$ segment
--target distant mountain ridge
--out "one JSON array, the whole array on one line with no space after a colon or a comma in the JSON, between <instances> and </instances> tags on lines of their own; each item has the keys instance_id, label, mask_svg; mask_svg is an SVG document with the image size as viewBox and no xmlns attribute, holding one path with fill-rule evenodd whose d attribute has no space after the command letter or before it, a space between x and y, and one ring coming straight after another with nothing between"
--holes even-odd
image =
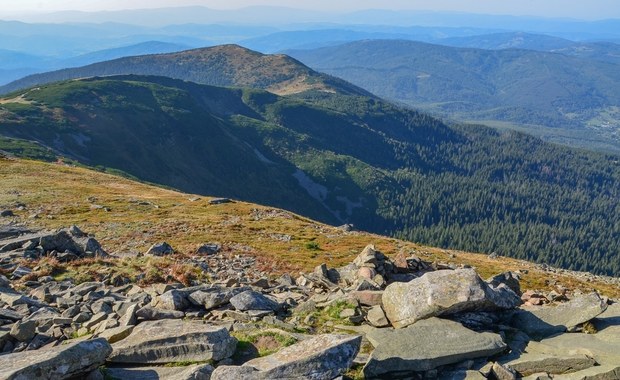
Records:
<instances>
[{"instance_id":1,"label":"distant mountain ridge","mask_svg":"<svg viewBox=\"0 0 620 380\"><path fill-rule=\"evenodd\" d=\"M563 54L518 49L492 50L453 47L402 40L368 40L315 49L286 51L292 56L319 71L334 75L363 87L379 96L449 119L483 122L502 127L508 126L544 137L551 141L620 153L620 91L620 64L568 56Z\"/></svg>"},{"instance_id":2,"label":"distant mountain ridge","mask_svg":"<svg viewBox=\"0 0 620 380\"><path fill-rule=\"evenodd\" d=\"M370 93L340 79L316 72L291 57L284 55L266 55L235 45L222 45L213 47L189 50L176 53L127 57L94 64L79 68L65 69L47 73L32 75L4 86L0 87L0 93L7 93L15 90L57 81L88 77L131 74L164 76L209 85L260 88L280 95L316 90L370 96Z\"/></svg>"}]
</instances>

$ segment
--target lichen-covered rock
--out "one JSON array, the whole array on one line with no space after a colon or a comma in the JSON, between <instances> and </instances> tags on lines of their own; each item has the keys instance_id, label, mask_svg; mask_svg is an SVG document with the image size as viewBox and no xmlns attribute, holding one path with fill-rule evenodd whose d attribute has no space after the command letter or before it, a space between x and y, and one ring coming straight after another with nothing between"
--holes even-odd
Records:
<instances>
[{"instance_id":1,"label":"lichen-covered rock","mask_svg":"<svg viewBox=\"0 0 620 380\"><path fill-rule=\"evenodd\" d=\"M275 311L279 309L280 305L275 301L267 297L260 293L250 290L246 291L236 295L229 300L231 304L237 311L260 310Z\"/></svg>"},{"instance_id":2,"label":"lichen-covered rock","mask_svg":"<svg viewBox=\"0 0 620 380\"><path fill-rule=\"evenodd\" d=\"M480 333L469 330L456 322L435 318L423 320L405 328L397 330L387 329L373 329L365 335L375 348L368 362L364 368L364 375L369 378L382 377L387 378L413 372L419 372L431 370L440 366L457 363L468 359L483 358L500 353L506 349L506 345L498 334L485 332Z\"/></svg>"},{"instance_id":3,"label":"lichen-covered rock","mask_svg":"<svg viewBox=\"0 0 620 380\"><path fill-rule=\"evenodd\" d=\"M104 364L106 358L112 351L111 346L103 339L95 339L61 345L52 348L39 350L35 353L29 351L0 356L0 378L7 380L48 379L66 379L85 375L100 366Z\"/></svg>"},{"instance_id":4,"label":"lichen-covered rock","mask_svg":"<svg viewBox=\"0 0 620 380\"><path fill-rule=\"evenodd\" d=\"M282 349L276 353L268 356L247 361L242 367L226 366L218 367L213 373L211 380L236 379L252 380L283 379L297 379L330 380L342 375L351 365L360 348L361 336L325 334L313 337L291 346Z\"/></svg>"},{"instance_id":5,"label":"lichen-covered rock","mask_svg":"<svg viewBox=\"0 0 620 380\"><path fill-rule=\"evenodd\" d=\"M161 320L140 323L127 338L113 344L113 352L107 360L114 363L131 363L142 364L149 363L196 362L212 360L218 361L232 356L236 347L237 340L230 335L226 328L212 326L198 322L175 320Z\"/></svg>"},{"instance_id":6,"label":"lichen-covered rock","mask_svg":"<svg viewBox=\"0 0 620 380\"><path fill-rule=\"evenodd\" d=\"M458 270L445 270L427 273L420 277L406 283L393 283L387 286L382 297L382 305L386 315L394 327L399 328L405 327L417 321L431 317L467 311L473 311L507 309L518 306L521 302L519 297L507 287L502 287L500 291L492 288L480 279L474 269L460 269Z\"/></svg>"},{"instance_id":7,"label":"lichen-covered rock","mask_svg":"<svg viewBox=\"0 0 620 380\"><path fill-rule=\"evenodd\" d=\"M604 312L607 307L606 302L596 293L591 293L576 298L568 302L555 306L551 306L524 308L515 312L511 320L511 325L523 331L531 337L537 339L546 337L572 329L576 326L592 319Z\"/></svg>"}]
</instances>

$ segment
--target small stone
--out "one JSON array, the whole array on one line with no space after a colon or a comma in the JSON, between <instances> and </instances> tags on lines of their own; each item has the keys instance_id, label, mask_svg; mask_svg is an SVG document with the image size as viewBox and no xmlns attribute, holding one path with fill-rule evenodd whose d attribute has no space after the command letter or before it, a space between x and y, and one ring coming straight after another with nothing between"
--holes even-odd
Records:
<instances>
[{"instance_id":1,"label":"small stone","mask_svg":"<svg viewBox=\"0 0 620 380\"><path fill-rule=\"evenodd\" d=\"M497 362L495 362L492 368L492 372L498 380L513 380L517 379L517 376L515 371Z\"/></svg>"},{"instance_id":2,"label":"small stone","mask_svg":"<svg viewBox=\"0 0 620 380\"><path fill-rule=\"evenodd\" d=\"M366 318L367 320L372 326L380 328L389 326L389 322L386 317L384 312L380 305L376 305L369 309Z\"/></svg>"},{"instance_id":3,"label":"small stone","mask_svg":"<svg viewBox=\"0 0 620 380\"><path fill-rule=\"evenodd\" d=\"M27 321L19 321L15 323L11 329L10 334L11 336L21 342L26 342L32 340L36 333L36 328L37 326L36 321L29 320Z\"/></svg>"}]
</instances>

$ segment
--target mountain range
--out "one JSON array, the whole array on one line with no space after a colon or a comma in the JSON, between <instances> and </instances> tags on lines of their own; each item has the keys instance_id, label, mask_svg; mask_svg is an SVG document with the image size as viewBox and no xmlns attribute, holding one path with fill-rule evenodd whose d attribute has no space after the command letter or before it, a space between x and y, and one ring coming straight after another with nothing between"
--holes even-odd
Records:
<instances>
[{"instance_id":1,"label":"mountain range","mask_svg":"<svg viewBox=\"0 0 620 380\"><path fill-rule=\"evenodd\" d=\"M620 85L620 65L611 62L568 56L560 53L515 49L489 50L469 48L457 48L404 40L368 40L315 49L288 51L287 53L319 71L334 75L361 86L377 95L448 119L481 122L499 127L511 127L542 137L549 141L619 153L620 149L620 126L617 122L620 102L620 95L616 90Z\"/></svg>"},{"instance_id":2,"label":"mountain range","mask_svg":"<svg viewBox=\"0 0 620 380\"><path fill-rule=\"evenodd\" d=\"M423 113L392 105L349 83L317 72L284 55L267 56L233 45L184 52L115 60L109 68L144 67L154 71L141 74L175 75L178 79L139 75L113 76L63 81L14 92L0 101L0 149L19 156L84 165L107 171L120 172L147 181L195 193L242 199L292 210L332 224L354 223L358 228L440 246L503 254L575 269L611 274L620 273L618 250L620 169L617 157L556 146L514 131L501 132L482 126L448 125ZM104 74L119 74L113 70Z\"/></svg>"}]
</instances>

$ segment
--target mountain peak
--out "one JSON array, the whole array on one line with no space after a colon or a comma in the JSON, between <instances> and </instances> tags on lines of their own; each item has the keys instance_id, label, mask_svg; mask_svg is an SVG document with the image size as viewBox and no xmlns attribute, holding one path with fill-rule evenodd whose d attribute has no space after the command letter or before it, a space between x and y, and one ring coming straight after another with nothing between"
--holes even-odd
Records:
<instances>
[{"instance_id":1,"label":"mountain peak","mask_svg":"<svg viewBox=\"0 0 620 380\"><path fill-rule=\"evenodd\" d=\"M131 74L164 76L209 85L231 87L246 87L262 89L280 95L288 95L312 90L328 92L369 96L368 92L346 82L315 71L295 59L283 54L270 55L257 52L235 44L201 48L165 54L154 54L121 58L76 68L60 70L47 73L32 75L4 86L0 88L0 94L16 90L57 81L87 77Z\"/></svg>"}]
</instances>

